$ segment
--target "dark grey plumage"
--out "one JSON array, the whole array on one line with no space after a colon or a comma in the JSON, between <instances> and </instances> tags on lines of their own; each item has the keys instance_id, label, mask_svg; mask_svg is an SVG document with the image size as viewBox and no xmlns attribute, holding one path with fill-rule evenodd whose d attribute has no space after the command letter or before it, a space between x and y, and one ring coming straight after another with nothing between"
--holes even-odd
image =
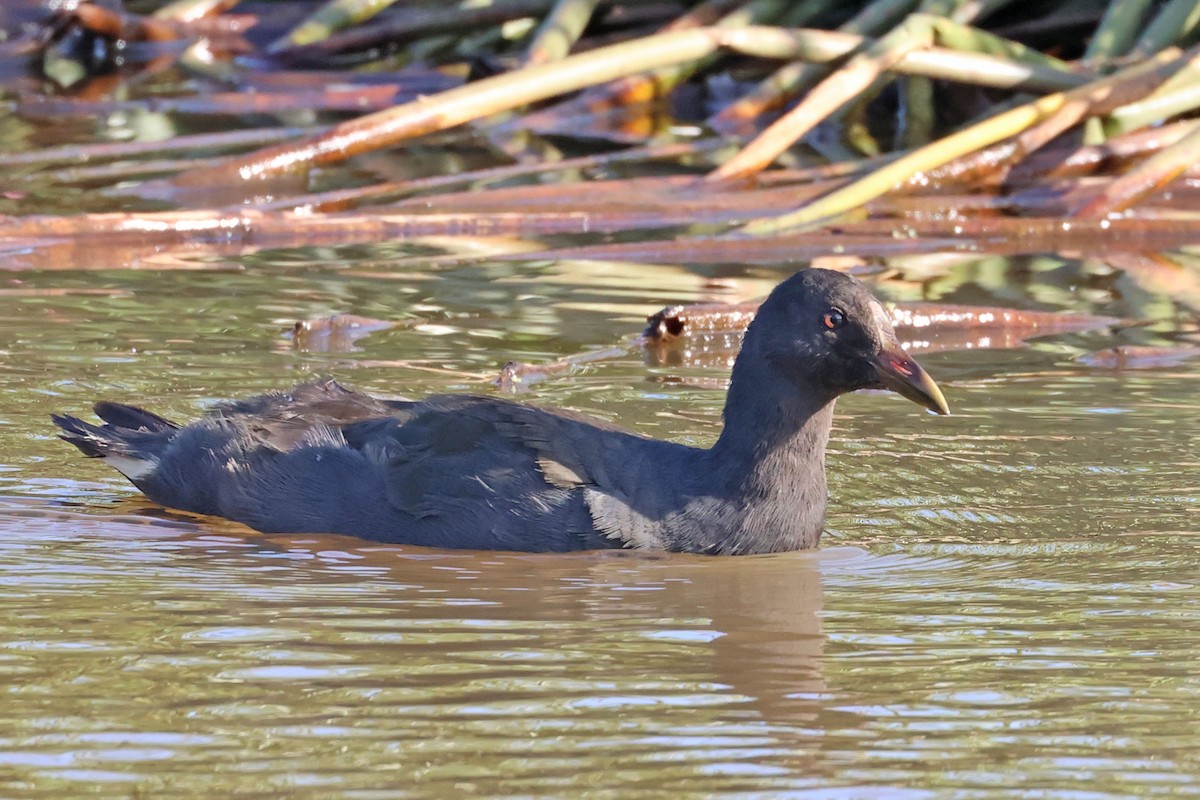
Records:
<instances>
[{"instance_id":1,"label":"dark grey plumage","mask_svg":"<svg viewBox=\"0 0 1200 800\"><path fill-rule=\"evenodd\" d=\"M106 402L96 404L100 427L69 416L54 416L64 438L89 456L105 458L154 501L180 509L230 518L267 532L332 532L374 540L449 548L548 551L627 547L728 554L772 552L817 546L826 507L824 456L836 397L851 390L885 385L942 414L947 410L937 385L899 348L882 307L859 282L833 271L804 270L780 285L763 304L736 359L720 439L708 450L646 438L572 412L538 408L499 398L445 395L414 402L375 399L327 381L223 405L183 428L139 408Z\"/></svg>"}]
</instances>

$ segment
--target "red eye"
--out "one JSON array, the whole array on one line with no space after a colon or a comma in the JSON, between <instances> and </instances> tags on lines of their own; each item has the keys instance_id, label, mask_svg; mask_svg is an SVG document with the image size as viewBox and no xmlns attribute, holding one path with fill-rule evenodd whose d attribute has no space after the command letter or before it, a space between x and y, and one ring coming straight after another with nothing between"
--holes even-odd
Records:
<instances>
[{"instance_id":1,"label":"red eye","mask_svg":"<svg viewBox=\"0 0 1200 800\"><path fill-rule=\"evenodd\" d=\"M845 314L840 310L835 308L828 311L824 314L822 322L828 330L834 330L842 326L845 321Z\"/></svg>"}]
</instances>

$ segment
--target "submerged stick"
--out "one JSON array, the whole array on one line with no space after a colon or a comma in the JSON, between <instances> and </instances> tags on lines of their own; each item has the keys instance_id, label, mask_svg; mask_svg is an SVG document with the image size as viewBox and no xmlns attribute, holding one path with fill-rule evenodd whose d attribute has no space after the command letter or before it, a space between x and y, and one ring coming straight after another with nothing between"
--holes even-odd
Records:
<instances>
[{"instance_id":1,"label":"submerged stick","mask_svg":"<svg viewBox=\"0 0 1200 800\"><path fill-rule=\"evenodd\" d=\"M119 159L175 153L190 153L194 161L200 151L234 149L267 145L313 132L311 128L287 127L225 131L217 133L182 135L163 140L100 142L49 147L35 150L12 152L0 152L0 167L25 166L47 166L94 162L103 159Z\"/></svg>"},{"instance_id":2,"label":"submerged stick","mask_svg":"<svg viewBox=\"0 0 1200 800\"><path fill-rule=\"evenodd\" d=\"M684 363L714 367L729 366L740 345L742 334L755 316L761 302L754 301L734 304L700 303L670 306L648 317L648 326L639 337L628 337L617 346L578 353L543 363L507 362L495 382L502 391L518 392L543 379L602 361L623 358L639 350L661 361L668 352ZM1108 328L1122 322L1114 317L1044 311L1032 311L986 306L971 306L926 302L899 302L889 310L891 323L907 349L927 351L979 348L1018 348L1035 337ZM686 350L679 346L681 339L693 340ZM696 346L697 341L705 342L706 346Z\"/></svg>"},{"instance_id":3,"label":"submerged stick","mask_svg":"<svg viewBox=\"0 0 1200 800\"><path fill-rule=\"evenodd\" d=\"M413 179L406 181L395 181L354 188L332 190L315 194L281 198L260 203L255 206L261 210L299 208L324 211L354 207L366 201L385 202L424 192L460 186L473 186L522 176L550 174L560 172L593 168L620 163L645 163L707 153L722 145L721 141L711 139L692 142L680 142L632 148L622 151L570 158L559 161L522 163Z\"/></svg>"}]
</instances>

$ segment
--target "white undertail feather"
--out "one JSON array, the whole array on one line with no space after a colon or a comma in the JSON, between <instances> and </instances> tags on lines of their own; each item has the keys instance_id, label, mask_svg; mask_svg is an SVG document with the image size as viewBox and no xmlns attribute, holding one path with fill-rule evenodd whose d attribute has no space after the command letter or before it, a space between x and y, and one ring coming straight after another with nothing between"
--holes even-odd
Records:
<instances>
[{"instance_id":1,"label":"white undertail feather","mask_svg":"<svg viewBox=\"0 0 1200 800\"><path fill-rule=\"evenodd\" d=\"M148 477L157 469L158 463L153 459L140 459L125 455L108 454L101 457L104 462L118 471L131 481L136 483Z\"/></svg>"}]
</instances>

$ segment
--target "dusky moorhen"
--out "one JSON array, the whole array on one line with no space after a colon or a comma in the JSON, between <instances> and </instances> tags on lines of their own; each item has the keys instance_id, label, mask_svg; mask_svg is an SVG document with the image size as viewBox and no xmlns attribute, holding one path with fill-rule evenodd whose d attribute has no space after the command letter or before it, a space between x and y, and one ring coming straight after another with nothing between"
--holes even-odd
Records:
<instances>
[{"instance_id":1,"label":"dusky moorhen","mask_svg":"<svg viewBox=\"0 0 1200 800\"><path fill-rule=\"evenodd\" d=\"M887 387L939 414L949 413L940 388L899 345L884 309L860 282L837 272L807 268L780 284L760 307L734 364L721 435L710 450L650 439L574 412L539 408L494 397L442 395L412 402L377 399L325 381L222 405L185 427L139 408L110 402L96 403L99 426L68 416L53 416L63 438L88 456L103 458L154 501L173 508L233 519L265 532L338 532L371 540L446 548L531 551L564 551L624 547L717 554L751 554L811 548L818 544L826 508L825 451L837 396L857 389Z\"/></svg>"}]
</instances>

